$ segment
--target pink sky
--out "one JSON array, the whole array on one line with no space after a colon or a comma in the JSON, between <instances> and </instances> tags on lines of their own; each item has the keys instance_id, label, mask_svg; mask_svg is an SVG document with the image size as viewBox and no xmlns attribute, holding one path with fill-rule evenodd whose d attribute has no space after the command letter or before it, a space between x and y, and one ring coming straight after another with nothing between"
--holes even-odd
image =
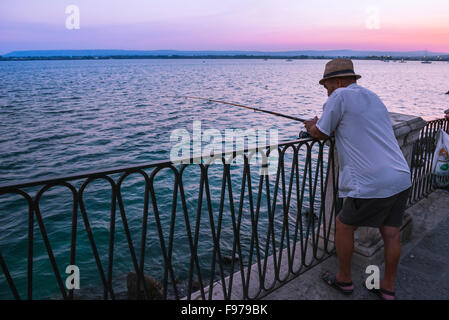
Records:
<instances>
[{"instance_id":1,"label":"pink sky","mask_svg":"<svg viewBox=\"0 0 449 320\"><path fill-rule=\"evenodd\" d=\"M0 54L15 50L60 49L134 49L143 50L166 49L191 50L264 50L269 51L315 49L400 50L427 50L437 52L449 52L449 0L437 0L418 1L412 0L340 0L317 0L305 2L298 0L230 0L225 1L211 0L108 0L0 0ZM80 30L66 30L65 23L67 16L64 9L72 3L80 8Z\"/></svg>"}]
</instances>

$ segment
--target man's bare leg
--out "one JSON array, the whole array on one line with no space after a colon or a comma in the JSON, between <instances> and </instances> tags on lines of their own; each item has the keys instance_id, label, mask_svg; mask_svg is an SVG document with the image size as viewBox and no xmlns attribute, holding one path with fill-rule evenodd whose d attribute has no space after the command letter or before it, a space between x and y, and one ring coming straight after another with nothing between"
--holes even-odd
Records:
<instances>
[{"instance_id":1,"label":"man's bare leg","mask_svg":"<svg viewBox=\"0 0 449 320\"><path fill-rule=\"evenodd\" d=\"M338 260L339 270L336 276L336 281L347 283L351 282L351 264L352 256L354 248L354 232L357 228L353 226L347 225L341 222L337 216L336 223L336 247Z\"/></svg>"},{"instance_id":2,"label":"man's bare leg","mask_svg":"<svg viewBox=\"0 0 449 320\"><path fill-rule=\"evenodd\" d=\"M394 283L397 271L398 264L400 259L401 250L400 235L400 228L396 227L384 226L379 229L381 234L384 242L385 273L383 278L380 283L380 287L389 291L394 292ZM387 299L392 297L386 295L382 295Z\"/></svg>"}]
</instances>

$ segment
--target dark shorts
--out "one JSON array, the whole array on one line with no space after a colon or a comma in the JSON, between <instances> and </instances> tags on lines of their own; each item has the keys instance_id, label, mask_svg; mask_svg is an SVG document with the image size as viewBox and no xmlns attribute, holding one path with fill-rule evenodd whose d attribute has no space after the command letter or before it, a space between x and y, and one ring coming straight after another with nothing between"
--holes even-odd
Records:
<instances>
[{"instance_id":1,"label":"dark shorts","mask_svg":"<svg viewBox=\"0 0 449 320\"><path fill-rule=\"evenodd\" d=\"M410 192L410 188L406 190L387 198L382 198L364 199L348 197L344 199L343 207L338 215L338 219L344 224L354 226L364 226L377 228L383 226L401 227L403 215L405 210L408 197Z\"/></svg>"}]
</instances>

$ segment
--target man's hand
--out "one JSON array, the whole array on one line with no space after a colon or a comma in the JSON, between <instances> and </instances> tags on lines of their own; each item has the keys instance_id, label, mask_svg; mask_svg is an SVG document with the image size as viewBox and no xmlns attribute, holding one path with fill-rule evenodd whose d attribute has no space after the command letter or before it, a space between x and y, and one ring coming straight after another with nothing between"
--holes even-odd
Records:
<instances>
[{"instance_id":1,"label":"man's hand","mask_svg":"<svg viewBox=\"0 0 449 320\"><path fill-rule=\"evenodd\" d=\"M316 115L312 120L304 121L304 124L307 131L313 138L321 140L329 138L328 137L328 136L320 131L316 126L317 120L318 122L318 118Z\"/></svg>"},{"instance_id":2,"label":"man's hand","mask_svg":"<svg viewBox=\"0 0 449 320\"><path fill-rule=\"evenodd\" d=\"M316 116L311 120L304 121L304 125L308 133L311 133L311 130L313 126L315 126L318 120L318 117Z\"/></svg>"}]
</instances>

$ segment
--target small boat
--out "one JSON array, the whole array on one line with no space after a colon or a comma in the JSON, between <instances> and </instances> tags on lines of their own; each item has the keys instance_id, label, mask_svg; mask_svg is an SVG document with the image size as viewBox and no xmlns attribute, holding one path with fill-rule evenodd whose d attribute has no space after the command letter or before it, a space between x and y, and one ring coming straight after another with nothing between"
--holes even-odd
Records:
<instances>
[{"instance_id":1,"label":"small boat","mask_svg":"<svg viewBox=\"0 0 449 320\"><path fill-rule=\"evenodd\" d=\"M407 62L403 59L401 59L400 63L405 63Z\"/></svg>"},{"instance_id":2,"label":"small boat","mask_svg":"<svg viewBox=\"0 0 449 320\"><path fill-rule=\"evenodd\" d=\"M421 61L422 64L431 64L432 62L427 60L425 61Z\"/></svg>"},{"instance_id":3,"label":"small boat","mask_svg":"<svg viewBox=\"0 0 449 320\"><path fill-rule=\"evenodd\" d=\"M290 59L287 59L286 61L290 61L289 62L294 60Z\"/></svg>"}]
</instances>

